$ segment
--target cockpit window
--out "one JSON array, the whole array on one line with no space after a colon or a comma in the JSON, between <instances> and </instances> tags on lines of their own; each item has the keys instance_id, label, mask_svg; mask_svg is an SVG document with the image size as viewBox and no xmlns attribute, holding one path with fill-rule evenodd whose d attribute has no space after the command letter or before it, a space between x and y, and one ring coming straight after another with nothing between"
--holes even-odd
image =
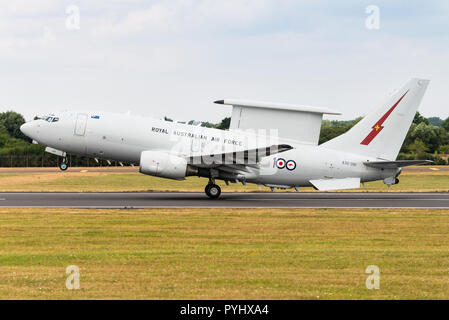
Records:
<instances>
[{"instance_id":1,"label":"cockpit window","mask_svg":"<svg viewBox=\"0 0 449 320\"><path fill-rule=\"evenodd\" d=\"M50 116L45 116L39 117L37 118L51 123L53 122L55 122L59 121L59 117L57 117L53 115L48 115Z\"/></svg>"}]
</instances>

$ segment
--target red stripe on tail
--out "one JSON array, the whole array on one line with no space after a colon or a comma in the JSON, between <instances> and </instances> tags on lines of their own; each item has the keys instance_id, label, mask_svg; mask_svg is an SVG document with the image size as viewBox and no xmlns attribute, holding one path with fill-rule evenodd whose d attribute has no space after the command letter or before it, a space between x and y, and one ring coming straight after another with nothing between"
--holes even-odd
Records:
<instances>
[{"instance_id":1,"label":"red stripe on tail","mask_svg":"<svg viewBox=\"0 0 449 320\"><path fill-rule=\"evenodd\" d=\"M387 112L373 125L372 129L373 129L368 135L361 143L363 145L369 145L374 138L381 132L384 127L382 125L405 96L408 92L408 89L404 94Z\"/></svg>"}]
</instances>

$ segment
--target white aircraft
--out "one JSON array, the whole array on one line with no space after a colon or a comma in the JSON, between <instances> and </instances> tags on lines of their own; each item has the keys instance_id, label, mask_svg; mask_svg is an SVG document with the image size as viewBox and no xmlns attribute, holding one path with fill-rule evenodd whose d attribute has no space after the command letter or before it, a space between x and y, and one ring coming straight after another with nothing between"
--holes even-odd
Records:
<instances>
[{"instance_id":1,"label":"white aircraft","mask_svg":"<svg viewBox=\"0 0 449 320\"><path fill-rule=\"evenodd\" d=\"M230 131L207 128L124 114L88 111L66 111L26 123L20 128L23 133L38 143L47 146L46 151L63 157L59 167L64 171L68 168L67 153L140 165L140 173L171 179L184 180L188 175L210 178L204 192L211 198L219 198L222 189L214 183L218 179L233 183L252 183L280 189L311 187L320 190L331 190L359 188L362 182L381 180L389 186L399 183L398 177L404 166L424 163L429 161L395 161L419 105L430 81L422 79L412 79L346 133L320 145L318 143L323 114L340 114L329 109L281 104L234 100L220 100L215 103L233 106Z\"/></svg>"}]
</instances>

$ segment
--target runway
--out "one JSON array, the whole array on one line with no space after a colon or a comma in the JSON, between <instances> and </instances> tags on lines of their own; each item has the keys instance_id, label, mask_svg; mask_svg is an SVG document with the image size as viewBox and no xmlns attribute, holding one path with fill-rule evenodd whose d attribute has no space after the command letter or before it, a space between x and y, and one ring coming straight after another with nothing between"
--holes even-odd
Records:
<instances>
[{"instance_id":1,"label":"runway","mask_svg":"<svg viewBox=\"0 0 449 320\"><path fill-rule=\"evenodd\" d=\"M103 173L138 173L139 170L138 167L133 167L109 166L107 167L70 167L67 172L78 172ZM49 173L56 173L61 172L59 168L53 167L41 167L19 168L0 168L0 174L26 174ZM432 172L441 171L445 172L449 171L449 166L429 166L412 166L403 168L403 172L409 172L413 173L420 172Z\"/></svg>"},{"instance_id":2,"label":"runway","mask_svg":"<svg viewBox=\"0 0 449 320\"><path fill-rule=\"evenodd\" d=\"M0 193L0 207L5 208L89 208L112 209L169 208L308 208L418 208L449 209L449 193L369 193L351 192L345 193L340 192L336 193L223 193L219 200L212 200L202 193Z\"/></svg>"}]
</instances>

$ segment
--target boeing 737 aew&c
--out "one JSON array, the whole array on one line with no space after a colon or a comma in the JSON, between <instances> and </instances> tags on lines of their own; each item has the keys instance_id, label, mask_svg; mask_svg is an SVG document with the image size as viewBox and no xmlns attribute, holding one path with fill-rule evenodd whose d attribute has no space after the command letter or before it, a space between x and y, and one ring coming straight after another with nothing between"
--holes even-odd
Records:
<instances>
[{"instance_id":1,"label":"boeing 737 aew&c","mask_svg":"<svg viewBox=\"0 0 449 320\"><path fill-rule=\"evenodd\" d=\"M62 157L60 168L65 171L68 167L67 154L73 154L140 165L140 173L165 178L183 180L189 175L209 178L205 191L210 198L218 198L221 193L220 187L214 182L218 179L233 183L252 183L280 189L311 187L320 190L331 190L359 188L362 182L381 180L389 186L396 184L403 167L428 161L396 161L397 156L428 85L430 81L422 79L411 79L347 132L325 143L318 145L323 114L340 114L329 109L283 104L236 100L220 100L215 103L233 106L230 129L226 131L130 115L88 111L67 111L46 116L22 125L21 131L36 142L47 147L46 151Z\"/></svg>"}]
</instances>

